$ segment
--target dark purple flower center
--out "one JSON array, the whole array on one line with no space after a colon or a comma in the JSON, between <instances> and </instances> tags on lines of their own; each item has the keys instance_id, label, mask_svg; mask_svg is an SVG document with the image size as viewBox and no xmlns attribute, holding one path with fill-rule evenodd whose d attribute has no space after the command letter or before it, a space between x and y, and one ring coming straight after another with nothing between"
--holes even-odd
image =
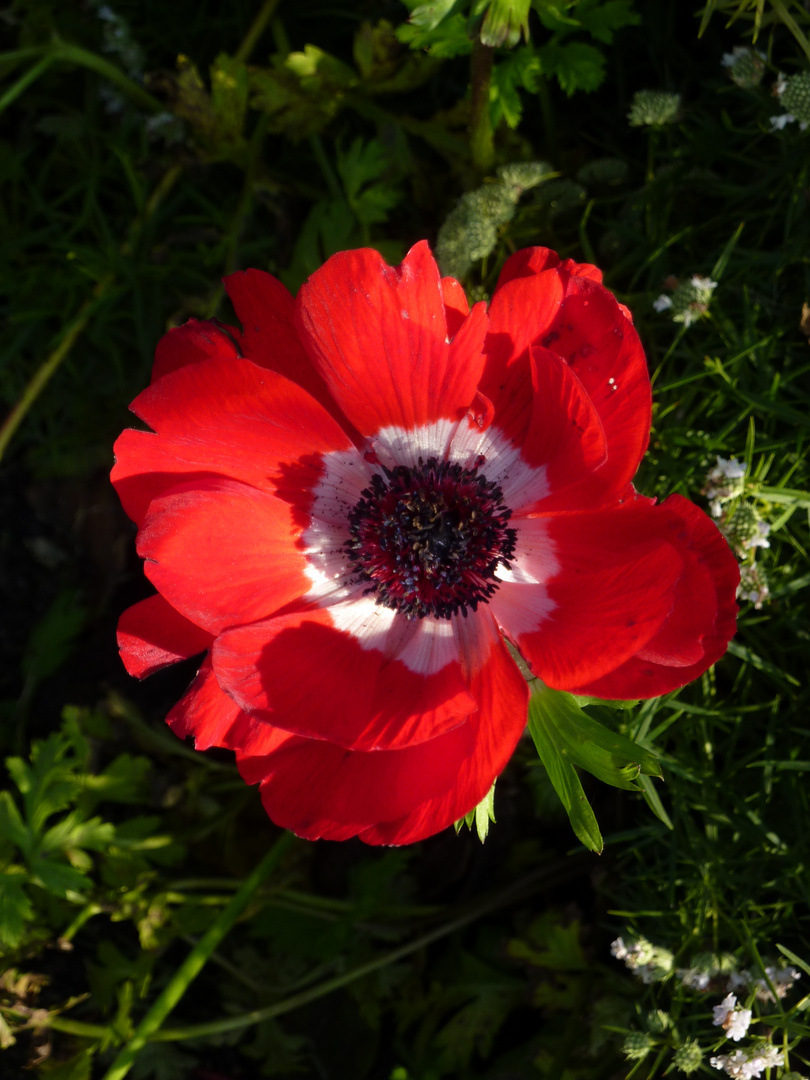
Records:
<instances>
[{"instance_id":1,"label":"dark purple flower center","mask_svg":"<svg viewBox=\"0 0 810 1080\"><path fill-rule=\"evenodd\" d=\"M508 567L516 544L516 531L507 525L512 512L504 505L501 488L480 474L478 464L473 469L433 457L415 467L399 466L376 473L349 515L350 537L345 546L353 581L368 584L363 594L374 595L377 603L396 610L410 619L431 616L442 618L476 609L478 603L487 601L500 585L495 575L498 565Z\"/></svg>"}]
</instances>

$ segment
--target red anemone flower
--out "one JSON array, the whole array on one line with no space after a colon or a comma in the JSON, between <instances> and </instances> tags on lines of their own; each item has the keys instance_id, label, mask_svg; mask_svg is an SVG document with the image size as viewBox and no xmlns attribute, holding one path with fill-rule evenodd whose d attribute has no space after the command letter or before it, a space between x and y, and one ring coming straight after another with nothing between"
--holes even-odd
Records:
<instances>
[{"instance_id":1,"label":"red anemone flower","mask_svg":"<svg viewBox=\"0 0 810 1080\"><path fill-rule=\"evenodd\" d=\"M600 271L535 247L509 258L490 303L469 308L459 282L442 277L424 241L393 269L372 249L336 254L292 297L276 279L256 269L234 274L225 283L242 329L194 320L164 336L157 349L153 380L131 408L151 430L126 430L117 442L113 480L126 510L138 526L137 548L157 593L123 613L118 640L127 671L141 677L184 658L207 652L193 684L167 718L177 735L194 735L197 748L231 747L245 781L258 784L269 817L301 836L401 845L430 836L461 818L482 800L514 750L526 723L528 686L505 645L507 639L548 687L629 700L663 694L694 679L722 655L735 627L737 562L710 518L679 495L656 507L630 484L648 443L652 395L643 352L628 311L601 285Z\"/></svg>"}]
</instances>

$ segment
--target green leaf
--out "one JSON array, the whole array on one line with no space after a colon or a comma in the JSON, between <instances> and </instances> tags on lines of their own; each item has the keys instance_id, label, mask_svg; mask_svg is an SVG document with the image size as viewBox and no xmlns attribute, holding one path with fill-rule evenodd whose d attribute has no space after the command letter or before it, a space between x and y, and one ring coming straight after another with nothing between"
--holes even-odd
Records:
<instances>
[{"instance_id":1,"label":"green leaf","mask_svg":"<svg viewBox=\"0 0 810 1080\"><path fill-rule=\"evenodd\" d=\"M34 629L28 642L21 664L25 677L35 685L59 669L67 659L74 646L75 640L85 625L86 611L79 601L79 594L74 590L66 590L59 593L47 613Z\"/></svg>"},{"instance_id":2,"label":"green leaf","mask_svg":"<svg viewBox=\"0 0 810 1080\"><path fill-rule=\"evenodd\" d=\"M478 805L461 819L455 823L455 830L457 834L465 823L471 830L474 824L480 842L484 843L488 834L490 822L496 823L496 818L494 812L494 804L495 780L491 788Z\"/></svg>"},{"instance_id":3,"label":"green leaf","mask_svg":"<svg viewBox=\"0 0 810 1080\"><path fill-rule=\"evenodd\" d=\"M12 842L27 859L35 848L35 840L23 821L16 804L8 791L1 791L0 796L0 834L3 838Z\"/></svg>"},{"instance_id":4,"label":"green leaf","mask_svg":"<svg viewBox=\"0 0 810 1080\"><path fill-rule=\"evenodd\" d=\"M568 757L561 751L556 738L556 727L541 693L532 694L529 702L528 719L529 730L541 760L558 795L568 815L573 830L585 847L600 854L604 846L603 840L593 811L587 799L576 771Z\"/></svg>"},{"instance_id":5,"label":"green leaf","mask_svg":"<svg viewBox=\"0 0 810 1080\"><path fill-rule=\"evenodd\" d=\"M521 47L494 65L490 90L490 108L493 128L497 127L502 118L513 129L519 125L524 110L519 91L524 90L530 93L537 91L542 70L542 65L535 49L528 47Z\"/></svg>"},{"instance_id":6,"label":"green leaf","mask_svg":"<svg viewBox=\"0 0 810 1080\"><path fill-rule=\"evenodd\" d=\"M115 838L115 827L110 823L104 822L98 817L85 821L80 811L73 811L61 819L44 834L40 843L41 852L65 851L75 848L79 849L104 850Z\"/></svg>"},{"instance_id":7,"label":"green leaf","mask_svg":"<svg viewBox=\"0 0 810 1080\"><path fill-rule=\"evenodd\" d=\"M92 885L91 880L86 876L67 864L46 858L36 859L31 868L34 883L39 884L53 895L62 898L66 898L68 892L82 893L87 891Z\"/></svg>"},{"instance_id":8,"label":"green leaf","mask_svg":"<svg viewBox=\"0 0 810 1080\"><path fill-rule=\"evenodd\" d=\"M453 14L444 20L442 24L431 30L424 30L410 23L404 24L397 29L397 38L415 50L419 49L424 50L437 59L447 59L469 54L472 49L472 42L467 33L466 21L463 15Z\"/></svg>"},{"instance_id":9,"label":"green leaf","mask_svg":"<svg viewBox=\"0 0 810 1080\"><path fill-rule=\"evenodd\" d=\"M91 1080L94 1049L87 1049L67 1061L55 1063L47 1063L38 1069L37 1075L45 1080Z\"/></svg>"},{"instance_id":10,"label":"green leaf","mask_svg":"<svg viewBox=\"0 0 810 1080\"><path fill-rule=\"evenodd\" d=\"M533 693L539 700L538 705L544 712L548 723L555 733L555 740L561 751L575 763L608 784L628 790L640 790L636 781L640 773L658 777L662 775L660 765L654 754L623 736L605 727L581 708L573 695L543 687Z\"/></svg>"},{"instance_id":11,"label":"green leaf","mask_svg":"<svg viewBox=\"0 0 810 1080\"><path fill-rule=\"evenodd\" d=\"M606 44L611 44L615 31L629 25L639 25L642 17L632 10L633 6L632 0L581 0L576 9L577 19L582 27L595 39Z\"/></svg>"},{"instance_id":12,"label":"green leaf","mask_svg":"<svg viewBox=\"0 0 810 1080\"><path fill-rule=\"evenodd\" d=\"M390 212L400 199L400 194L392 187L384 183L376 183L389 166L388 154L382 143L375 139L366 142L362 137L357 137L346 152L338 150L336 166L342 181L347 200L355 216L360 223L368 226L386 221Z\"/></svg>"},{"instance_id":13,"label":"green leaf","mask_svg":"<svg viewBox=\"0 0 810 1080\"><path fill-rule=\"evenodd\" d=\"M561 87L569 97L577 90L589 92L597 89L603 81L606 61L601 52L595 46L582 42L573 42L559 43L552 41L537 50L545 73L556 77Z\"/></svg>"},{"instance_id":14,"label":"green leaf","mask_svg":"<svg viewBox=\"0 0 810 1080\"><path fill-rule=\"evenodd\" d=\"M11 949L22 943L26 921L33 917L33 909L25 891L27 879L23 872L14 873L7 870L0 874L0 942Z\"/></svg>"},{"instance_id":15,"label":"green leaf","mask_svg":"<svg viewBox=\"0 0 810 1080\"><path fill-rule=\"evenodd\" d=\"M465 5L465 0L432 0L428 3L419 4L413 8L409 21L414 26L424 30L433 30L455 9L462 9Z\"/></svg>"}]
</instances>

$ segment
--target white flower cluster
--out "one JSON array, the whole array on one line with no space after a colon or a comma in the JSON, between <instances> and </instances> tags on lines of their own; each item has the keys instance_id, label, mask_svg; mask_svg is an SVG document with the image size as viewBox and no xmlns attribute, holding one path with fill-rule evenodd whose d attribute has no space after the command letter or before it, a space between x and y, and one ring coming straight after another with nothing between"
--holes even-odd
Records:
<instances>
[{"instance_id":1,"label":"white flower cluster","mask_svg":"<svg viewBox=\"0 0 810 1080\"><path fill-rule=\"evenodd\" d=\"M661 981L671 973L673 968L673 954L668 950L654 945L646 938L640 936L625 943L624 939L620 937L613 941L610 947L611 954L616 958L624 961L625 965L645 984Z\"/></svg>"},{"instance_id":2,"label":"white flower cluster","mask_svg":"<svg viewBox=\"0 0 810 1080\"><path fill-rule=\"evenodd\" d=\"M752 1011L738 1006L736 996L730 992L719 1005L713 1008L713 1025L722 1027L728 1039L738 1042L745 1036L752 1019Z\"/></svg>"},{"instance_id":3,"label":"white flower cluster","mask_svg":"<svg viewBox=\"0 0 810 1080\"><path fill-rule=\"evenodd\" d=\"M716 1069L725 1071L727 1075L735 1080L754 1080L760 1076L764 1070L784 1064L784 1054L769 1043L759 1043L745 1050L737 1050L729 1055L718 1055L710 1058L710 1065Z\"/></svg>"},{"instance_id":4,"label":"white flower cluster","mask_svg":"<svg viewBox=\"0 0 810 1080\"><path fill-rule=\"evenodd\" d=\"M759 85L764 75L766 67L766 55L760 51L748 46L735 46L731 52L723 55L721 63L728 71L729 76L735 84L743 88L751 88Z\"/></svg>"},{"instance_id":5,"label":"white flower cluster","mask_svg":"<svg viewBox=\"0 0 810 1080\"><path fill-rule=\"evenodd\" d=\"M661 294L653 303L653 307L656 312L672 311L671 317L674 322L683 323L687 328L707 313L712 294L718 283L707 277L693 275L688 281L675 284L673 295Z\"/></svg>"},{"instance_id":6,"label":"white flower cluster","mask_svg":"<svg viewBox=\"0 0 810 1080\"><path fill-rule=\"evenodd\" d=\"M773 131L782 131L788 123L798 122L801 130L806 130L810 121L810 72L804 71L792 76L787 77L780 73L773 87L773 95L779 98L786 111L770 118L771 127Z\"/></svg>"},{"instance_id":7,"label":"white flower cluster","mask_svg":"<svg viewBox=\"0 0 810 1080\"><path fill-rule=\"evenodd\" d=\"M769 589L764 571L755 562L756 549L770 548L769 535L772 527L763 519L754 506L740 498L744 495L746 466L734 457L727 459L718 456L716 465L707 473L702 492L709 501L710 512L718 521L718 525L741 562L741 578L737 593L737 598L753 603L758 610L769 597Z\"/></svg>"},{"instance_id":8,"label":"white flower cluster","mask_svg":"<svg viewBox=\"0 0 810 1080\"><path fill-rule=\"evenodd\" d=\"M702 492L709 501L712 517L720 517L723 512L723 504L741 496L744 490L744 479L747 470L746 463L738 461L735 456L728 459L718 456L716 465L707 473L706 480Z\"/></svg>"}]
</instances>

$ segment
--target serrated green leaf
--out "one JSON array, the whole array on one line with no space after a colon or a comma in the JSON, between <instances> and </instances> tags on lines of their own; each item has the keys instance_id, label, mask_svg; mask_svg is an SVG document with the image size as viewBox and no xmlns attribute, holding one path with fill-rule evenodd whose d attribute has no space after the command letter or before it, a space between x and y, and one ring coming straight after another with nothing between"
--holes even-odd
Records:
<instances>
[{"instance_id":1,"label":"serrated green leaf","mask_svg":"<svg viewBox=\"0 0 810 1080\"><path fill-rule=\"evenodd\" d=\"M25 924L33 915L33 910L25 889L27 878L23 873L11 873L7 871L0 873L0 942L10 948L14 948L20 944L23 939Z\"/></svg>"},{"instance_id":2,"label":"serrated green leaf","mask_svg":"<svg viewBox=\"0 0 810 1080\"><path fill-rule=\"evenodd\" d=\"M569 758L562 753L556 738L555 726L549 719L539 694L534 694L530 697L528 715L528 727L539 756L566 811L573 830L584 846L597 853L603 850L603 840L593 811L587 799L576 771Z\"/></svg>"},{"instance_id":3,"label":"serrated green leaf","mask_svg":"<svg viewBox=\"0 0 810 1080\"><path fill-rule=\"evenodd\" d=\"M0 796L0 834L15 845L27 859L34 850L35 839L23 821L16 804L8 791L1 791Z\"/></svg>"},{"instance_id":4,"label":"serrated green leaf","mask_svg":"<svg viewBox=\"0 0 810 1080\"><path fill-rule=\"evenodd\" d=\"M545 73L556 77L561 87L569 97L577 90L589 92L597 89L603 81L605 72L605 57L596 47L584 42L570 42L560 43L551 41L537 50Z\"/></svg>"},{"instance_id":5,"label":"serrated green leaf","mask_svg":"<svg viewBox=\"0 0 810 1080\"><path fill-rule=\"evenodd\" d=\"M40 885L53 895L62 898L66 898L68 892L81 893L86 892L92 885L92 881L85 875L67 864L46 858L36 859L31 868L34 882Z\"/></svg>"},{"instance_id":6,"label":"serrated green leaf","mask_svg":"<svg viewBox=\"0 0 810 1080\"><path fill-rule=\"evenodd\" d=\"M88 848L92 850L104 850L115 838L115 827L110 823L104 822L98 817L85 821L80 811L76 810L66 815L51 827L43 836L40 843L40 849L43 853L74 848Z\"/></svg>"},{"instance_id":7,"label":"serrated green leaf","mask_svg":"<svg viewBox=\"0 0 810 1080\"><path fill-rule=\"evenodd\" d=\"M455 9L462 9L465 5L464 0L431 0L432 2L419 4L413 8L409 20L412 25L423 30L434 30Z\"/></svg>"},{"instance_id":8,"label":"serrated green leaf","mask_svg":"<svg viewBox=\"0 0 810 1080\"><path fill-rule=\"evenodd\" d=\"M577 19L582 27L595 39L606 44L611 44L615 31L629 25L639 25L642 17L632 10L633 6L632 0L581 0L576 9Z\"/></svg>"},{"instance_id":9,"label":"serrated green leaf","mask_svg":"<svg viewBox=\"0 0 810 1080\"><path fill-rule=\"evenodd\" d=\"M396 30L398 39L415 50L420 49L427 51L435 59L448 59L469 54L472 49L472 42L467 33L467 24L463 15L453 14L447 18L435 29L426 31L409 23L404 24Z\"/></svg>"},{"instance_id":10,"label":"serrated green leaf","mask_svg":"<svg viewBox=\"0 0 810 1080\"><path fill-rule=\"evenodd\" d=\"M493 68L492 81L490 89L491 117L494 129L503 118L510 128L516 128L520 122L523 110L523 105L520 95L520 90L536 93L542 73L542 65L539 57L533 48L523 47L513 51L510 55L498 61Z\"/></svg>"}]
</instances>

